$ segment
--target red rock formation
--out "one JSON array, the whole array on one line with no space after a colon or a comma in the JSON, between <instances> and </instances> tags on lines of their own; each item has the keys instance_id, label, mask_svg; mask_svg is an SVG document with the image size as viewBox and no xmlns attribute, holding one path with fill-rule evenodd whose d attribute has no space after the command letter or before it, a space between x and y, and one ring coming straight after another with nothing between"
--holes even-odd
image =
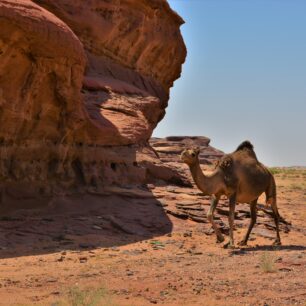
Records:
<instances>
[{"instance_id":1,"label":"red rock formation","mask_svg":"<svg viewBox=\"0 0 306 306\"><path fill-rule=\"evenodd\" d=\"M35 2L49 10L66 22L77 35L82 42L88 59L84 80L83 92L86 109L91 119L99 129L97 134L90 128L89 135L95 134L95 142L104 145L117 145L143 142L148 140L157 124L163 117L169 94L169 89L180 75L181 67L186 55L186 50L178 27L184 22L177 14L172 11L165 0L139 0L107 1L95 0L87 1L77 0L73 1L33 0ZM107 131L101 133L101 128Z\"/></svg>"},{"instance_id":2,"label":"red rock formation","mask_svg":"<svg viewBox=\"0 0 306 306\"><path fill-rule=\"evenodd\" d=\"M169 95L169 89L180 74L186 51L179 28L183 21L169 6L165 0L92 0L88 1L74 0L53 1L49 0L2 0L0 5L0 179L3 197L16 195L16 191L34 195L38 192L51 195L58 187L68 189L84 186L97 186L115 183L122 184L145 182L148 176L146 164L159 163L147 143L157 123L163 118Z\"/></svg>"},{"instance_id":3,"label":"red rock formation","mask_svg":"<svg viewBox=\"0 0 306 306\"><path fill-rule=\"evenodd\" d=\"M199 159L201 164L211 164L215 161L220 159L224 154L223 152L209 145L210 143L210 139L206 137L202 136L170 136L165 138L151 138L150 143L158 155L161 160L165 163L182 163L179 157L182 151L187 148L197 147L200 148L200 152Z\"/></svg>"}]
</instances>

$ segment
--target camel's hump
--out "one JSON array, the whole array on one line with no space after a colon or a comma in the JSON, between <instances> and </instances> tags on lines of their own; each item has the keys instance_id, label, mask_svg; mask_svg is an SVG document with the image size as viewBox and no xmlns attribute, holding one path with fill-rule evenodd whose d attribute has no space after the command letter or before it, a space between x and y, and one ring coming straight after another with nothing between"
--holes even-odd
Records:
<instances>
[{"instance_id":1,"label":"camel's hump","mask_svg":"<svg viewBox=\"0 0 306 306\"><path fill-rule=\"evenodd\" d=\"M243 142L237 147L236 151L239 151L244 149L248 149L253 150L254 148L254 147L251 143L251 142L247 140Z\"/></svg>"}]
</instances>

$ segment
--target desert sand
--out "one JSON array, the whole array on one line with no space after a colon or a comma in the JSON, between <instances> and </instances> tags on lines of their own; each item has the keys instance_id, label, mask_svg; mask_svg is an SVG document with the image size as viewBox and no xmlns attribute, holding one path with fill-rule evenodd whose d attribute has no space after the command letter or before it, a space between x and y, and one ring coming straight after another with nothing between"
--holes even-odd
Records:
<instances>
[{"instance_id":1,"label":"desert sand","mask_svg":"<svg viewBox=\"0 0 306 306\"><path fill-rule=\"evenodd\" d=\"M216 243L211 227L204 218L209 202L195 187L159 186L149 185L147 189L132 188L126 189L114 188L109 195L85 195L81 197L51 201L46 208L28 211L21 210L1 219L0 226L1 230L0 291L2 305L147 305L155 304L168 305L306 305L306 290L305 286L306 266L305 220L306 170L302 168L273 168L277 180L279 209L283 218L292 225L281 223L282 246L273 247L272 243L275 236L272 219L262 211L258 211L258 220L247 247L228 250ZM236 243L243 236L248 224L247 205L238 205L235 223ZM227 207L225 199L216 215L223 232L227 232Z\"/></svg>"}]
</instances>

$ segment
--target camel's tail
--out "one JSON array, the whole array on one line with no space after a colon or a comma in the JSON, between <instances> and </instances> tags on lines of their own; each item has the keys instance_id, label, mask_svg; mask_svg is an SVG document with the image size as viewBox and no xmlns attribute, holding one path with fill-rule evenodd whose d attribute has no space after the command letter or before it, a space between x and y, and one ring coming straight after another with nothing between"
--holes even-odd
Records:
<instances>
[{"instance_id":1,"label":"camel's tail","mask_svg":"<svg viewBox=\"0 0 306 306\"><path fill-rule=\"evenodd\" d=\"M236 151L239 151L244 149L248 149L253 151L254 149L254 147L250 141L247 140L243 142L237 147Z\"/></svg>"},{"instance_id":2,"label":"camel's tail","mask_svg":"<svg viewBox=\"0 0 306 306\"><path fill-rule=\"evenodd\" d=\"M265 193L266 195L266 204L268 205L270 204L274 213L278 216L276 217L280 217L277 207L277 200L276 189L276 185L275 180L272 174L271 175L270 183Z\"/></svg>"}]
</instances>

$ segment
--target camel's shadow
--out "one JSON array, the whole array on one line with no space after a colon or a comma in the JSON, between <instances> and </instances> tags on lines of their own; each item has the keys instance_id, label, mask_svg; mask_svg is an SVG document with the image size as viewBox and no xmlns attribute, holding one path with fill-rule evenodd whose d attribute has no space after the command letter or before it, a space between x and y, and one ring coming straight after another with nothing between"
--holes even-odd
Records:
<instances>
[{"instance_id":1,"label":"camel's shadow","mask_svg":"<svg viewBox=\"0 0 306 306\"><path fill-rule=\"evenodd\" d=\"M246 254L250 252L265 251L284 251L282 250L291 251L306 251L306 246L302 245L283 245L279 246L269 245L260 245L262 246L246 247L245 247L238 249L231 250L231 254L234 255L241 255Z\"/></svg>"}]
</instances>

